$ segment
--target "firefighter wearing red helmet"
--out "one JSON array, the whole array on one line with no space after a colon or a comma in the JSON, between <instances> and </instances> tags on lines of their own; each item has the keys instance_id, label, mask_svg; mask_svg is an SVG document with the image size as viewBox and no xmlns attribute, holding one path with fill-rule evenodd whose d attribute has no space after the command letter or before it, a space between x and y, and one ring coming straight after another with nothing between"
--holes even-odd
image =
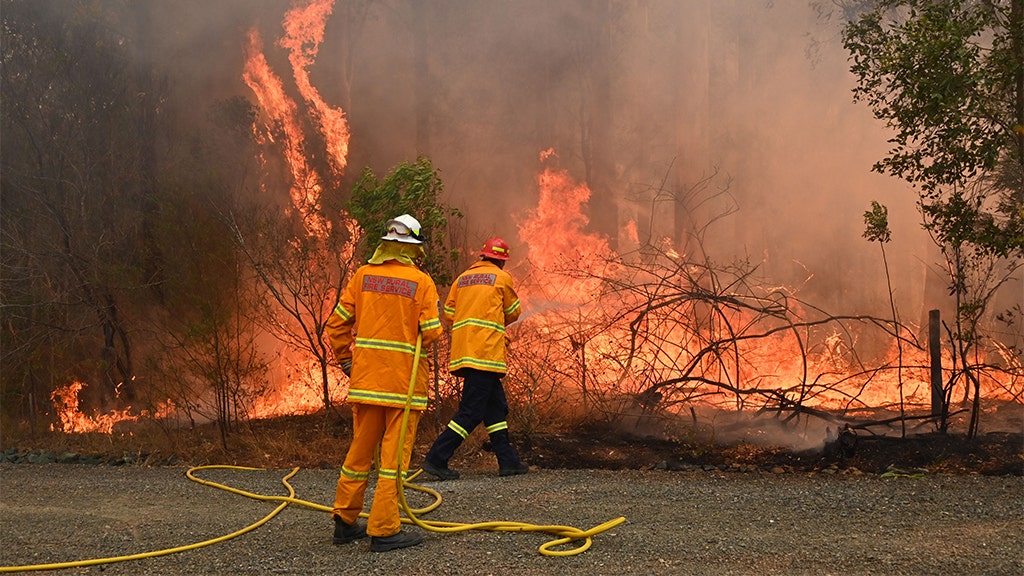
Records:
<instances>
[{"instance_id":1,"label":"firefighter wearing red helmet","mask_svg":"<svg viewBox=\"0 0 1024 576\"><path fill-rule=\"evenodd\" d=\"M509 246L503 239L496 237L489 239L485 242L479 256L484 258L502 261L507 261L509 257Z\"/></svg>"},{"instance_id":2,"label":"firefighter wearing red helmet","mask_svg":"<svg viewBox=\"0 0 1024 576\"><path fill-rule=\"evenodd\" d=\"M509 245L499 237L487 239L480 252L480 259L458 277L452 285L444 307L444 316L451 325L451 353L449 369L452 374L463 379L463 388L458 410L426 454L422 467L424 471L443 480L457 479L460 473L449 468L448 463L457 448L479 424L483 423L489 435L499 468L499 476L524 474L529 471L510 442L507 422L508 404L501 380L506 373L506 326L516 321L521 314L520 301L514 289L512 278L503 268L509 257Z\"/></svg>"}]
</instances>

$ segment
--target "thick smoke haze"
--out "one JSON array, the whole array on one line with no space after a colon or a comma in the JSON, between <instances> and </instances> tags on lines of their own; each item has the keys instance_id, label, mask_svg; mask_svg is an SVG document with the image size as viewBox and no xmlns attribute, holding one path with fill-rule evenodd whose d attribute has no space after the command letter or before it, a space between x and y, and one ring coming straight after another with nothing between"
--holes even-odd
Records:
<instances>
[{"instance_id":1,"label":"thick smoke haze","mask_svg":"<svg viewBox=\"0 0 1024 576\"><path fill-rule=\"evenodd\" d=\"M686 219L700 223L725 213L706 233L704 249L719 262L748 257L770 283L797 288L800 296L831 312L891 315L879 246L863 239L863 215L874 199L888 206L894 240L886 246L897 304L905 321L920 322L930 308L948 308L943 279L933 271L940 256L921 228L910 186L869 170L886 153L888 133L863 104L852 103L853 80L839 37L840 21L821 19L809 0L669 0L658 2L526 1L338 2L328 21L317 60L308 72L324 99L345 110L352 132L347 183L367 165L380 175L398 163L429 155L445 183L448 204L464 209L470 245L492 235L504 236L523 255L516 225L537 202L538 153L553 147L561 167L592 188L591 223L623 251L631 246L614 232L635 221L641 237L678 237ZM203 103L231 96L253 98L241 78L247 32L254 26L262 36L266 57L286 83L293 81L284 51L277 44L290 1L164 2L156 12L156 50L173 72L171 83L182 102ZM657 189L680 196L699 189L700 207L651 204ZM161 34L160 18L175 22Z\"/></svg>"}]
</instances>

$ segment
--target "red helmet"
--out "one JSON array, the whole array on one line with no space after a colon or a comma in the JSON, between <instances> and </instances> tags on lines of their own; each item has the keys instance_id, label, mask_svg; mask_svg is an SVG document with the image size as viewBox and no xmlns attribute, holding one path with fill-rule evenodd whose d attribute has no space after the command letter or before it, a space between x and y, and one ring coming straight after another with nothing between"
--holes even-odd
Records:
<instances>
[{"instance_id":1,"label":"red helmet","mask_svg":"<svg viewBox=\"0 0 1024 576\"><path fill-rule=\"evenodd\" d=\"M509 256L509 246L504 240L498 237L494 237L489 239L485 242L481 251L480 255L486 258L501 260L508 260Z\"/></svg>"}]
</instances>

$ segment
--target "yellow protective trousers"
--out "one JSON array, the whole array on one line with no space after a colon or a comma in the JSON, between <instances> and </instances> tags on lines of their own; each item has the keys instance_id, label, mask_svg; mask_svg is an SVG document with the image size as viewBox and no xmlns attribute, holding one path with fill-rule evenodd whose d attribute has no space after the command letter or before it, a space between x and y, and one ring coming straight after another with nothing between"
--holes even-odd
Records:
<instances>
[{"instance_id":1,"label":"yellow protective trousers","mask_svg":"<svg viewBox=\"0 0 1024 576\"><path fill-rule=\"evenodd\" d=\"M377 446L380 445L380 467L366 530L369 536L385 537L397 534L401 527L397 486L397 460L404 408L364 404L352 404L353 422L353 438L339 476L332 514L350 525L356 522L364 504L364 497ZM417 426L423 412L413 410L409 414L401 469L407 472L415 441Z\"/></svg>"}]
</instances>

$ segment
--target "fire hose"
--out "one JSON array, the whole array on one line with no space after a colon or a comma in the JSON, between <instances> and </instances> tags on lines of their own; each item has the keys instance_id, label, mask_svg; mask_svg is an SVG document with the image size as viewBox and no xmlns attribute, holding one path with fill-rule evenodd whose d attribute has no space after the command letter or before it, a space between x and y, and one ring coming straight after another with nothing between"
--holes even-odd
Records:
<instances>
[{"instance_id":1,"label":"fire hose","mask_svg":"<svg viewBox=\"0 0 1024 576\"><path fill-rule=\"evenodd\" d=\"M626 517L618 517L586 530L560 525L540 525L511 521L494 521L467 523L423 520L419 516L435 510L442 502L441 496L437 491L411 483L423 470L418 470L406 479L402 469L403 451L422 344L421 336L417 341L413 365L400 433L396 481L398 485L399 507L406 514L400 521L432 532L447 533L475 530L514 532L542 532L557 537L539 546L539 553L546 556L572 556L588 550L592 544L592 537L625 522ZM205 465L190 468L185 475L192 481L257 500L281 502L276 508L260 520L240 530L211 539L186 545L130 555L46 564L15 566L0 566L0 573L62 569L106 564L162 556L196 549L226 541L254 530L266 523L291 504L295 504L330 513L333 508L296 498L294 488L287 482L300 471L297 466L280 480L288 492L288 496L277 496L254 493L197 477L194 473L201 470L224 469L259 471L264 469L250 467L226 465ZM405 487L432 495L436 500L423 508L415 509L410 506L405 495ZM578 541L582 542L578 547L565 550L552 550L552 548ZM359 517L367 518L369 514L363 511Z\"/></svg>"},{"instance_id":2,"label":"fire hose","mask_svg":"<svg viewBox=\"0 0 1024 576\"><path fill-rule=\"evenodd\" d=\"M555 556L568 556L580 553L590 548L592 544L592 536L612 528L626 521L626 517L618 517L585 531L573 527L556 525L539 525L510 521L497 521L467 524L451 522L425 521L417 517L420 512L410 507L405 496L404 488L406 484L402 467L407 423L413 397L422 341L421 336L417 340L412 371L404 410L397 457L397 482L400 508L407 514L401 521L410 523L430 531L446 533L478 529L482 530L520 532L545 532L559 537L540 546L539 551L542 555ZM574 549L554 551L550 548L579 540L583 540L583 544ZM427 511L432 510L441 504L441 497L437 492L417 486L416 489L432 492L437 497L433 507L428 507ZM415 479L422 470L410 476L410 480Z\"/></svg>"}]
</instances>

